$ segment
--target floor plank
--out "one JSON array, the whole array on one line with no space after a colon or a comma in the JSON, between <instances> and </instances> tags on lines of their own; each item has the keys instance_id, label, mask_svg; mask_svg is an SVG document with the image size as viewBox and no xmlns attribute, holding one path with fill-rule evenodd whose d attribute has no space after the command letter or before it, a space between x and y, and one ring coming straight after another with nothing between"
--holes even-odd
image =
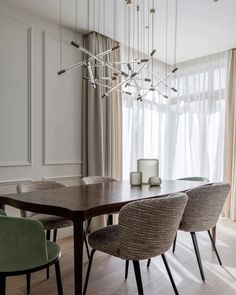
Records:
<instances>
[{"instance_id":1,"label":"floor plank","mask_svg":"<svg viewBox=\"0 0 236 295\"><path fill-rule=\"evenodd\" d=\"M201 254L206 278L206 283L202 283L199 272L195 255L193 249L191 238L189 233L179 232L175 255L170 250L166 255L180 294L195 295L199 294L204 295L236 295L236 223L232 223L226 220L221 220L217 228L217 242L218 248L224 267L219 265L214 252L212 252L209 238L207 233L203 233L197 234ZM88 287L87 295L133 295L137 294L136 284L132 264L130 264L130 270L128 280L124 281L124 268L125 264L122 260L97 252L95 255L94 262ZM149 270L146 267L146 261L141 262L144 290L145 294L150 295L163 295L174 294L162 261L160 257L153 259ZM58 241L62 249L61 269L62 273L63 285L65 295L73 295L73 246L71 237ZM46 271L41 271L32 275L31 295L40 295L44 294L51 295L56 295L56 285L54 269L52 266L50 272L50 279L46 281ZM25 276L14 277L7 278L7 295L22 295L26 294ZM85 255L84 271L85 273L88 263Z\"/></svg>"}]
</instances>

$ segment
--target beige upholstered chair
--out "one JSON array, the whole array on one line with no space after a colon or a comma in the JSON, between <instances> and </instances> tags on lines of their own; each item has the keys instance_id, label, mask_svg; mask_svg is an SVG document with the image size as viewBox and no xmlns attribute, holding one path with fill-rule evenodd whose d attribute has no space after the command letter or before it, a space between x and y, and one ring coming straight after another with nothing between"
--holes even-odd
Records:
<instances>
[{"instance_id":1,"label":"beige upholstered chair","mask_svg":"<svg viewBox=\"0 0 236 295\"><path fill-rule=\"evenodd\" d=\"M173 287L176 295L178 293L164 254L170 247L171 247L188 199L186 194L181 193L162 198L156 198L145 200L137 201L126 205L121 209L119 217L119 224L106 227L90 234L88 239L89 244L92 248L83 294L85 295L88 283L93 257L96 250L118 257L127 261L132 260L133 262L138 290L139 295L143 295L143 290L139 262L141 260L161 255L162 257Z\"/></svg>"},{"instance_id":2,"label":"beige upholstered chair","mask_svg":"<svg viewBox=\"0 0 236 295\"><path fill-rule=\"evenodd\" d=\"M210 182L208 181L210 180L205 177L197 176L193 176L191 177L186 177L177 179L177 180L190 181L206 182ZM177 236L177 232L176 234L173 245L173 254L175 251ZM148 268L150 265L151 261L149 258L147 265ZM212 228L214 229L215 232L216 227Z\"/></svg>"},{"instance_id":3,"label":"beige upholstered chair","mask_svg":"<svg viewBox=\"0 0 236 295\"><path fill-rule=\"evenodd\" d=\"M179 178L178 180L193 181L205 182L209 182L209 179L205 177L200 177L202 176L197 177L193 176L194 177L189 177Z\"/></svg>"},{"instance_id":4,"label":"beige upholstered chair","mask_svg":"<svg viewBox=\"0 0 236 295\"><path fill-rule=\"evenodd\" d=\"M81 180L81 184L86 185L94 184L98 183L109 182L114 182L118 181L114 178L106 176L89 176L87 177L83 177Z\"/></svg>"},{"instance_id":5,"label":"beige upholstered chair","mask_svg":"<svg viewBox=\"0 0 236 295\"><path fill-rule=\"evenodd\" d=\"M195 188L186 192L189 198L179 227L179 230L190 232L199 267L202 280L205 281L205 277L203 269L199 250L197 241L196 232L207 231L218 260L220 265L222 265L222 263L217 250L214 242L211 235L210 230L214 227L217 222L222 210L225 201L230 189L230 185L226 183L216 183Z\"/></svg>"},{"instance_id":6,"label":"beige upholstered chair","mask_svg":"<svg viewBox=\"0 0 236 295\"><path fill-rule=\"evenodd\" d=\"M81 180L81 184L84 185L89 185L101 183L117 182L118 181L114 178L106 176L89 176L87 177L83 177ZM109 213L107 221L107 225L112 225L113 223L113 215ZM91 222L91 218L88 222L88 224L86 232L88 233L90 226Z\"/></svg>"},{"instance_id":7,"label":"beige upholstered chair","mask_svg":"<svg viewBox=\"0 0 236 295\"><path fill-rule=\"evenodd\" d=\"M39 220L44 226L44 227L47 232L47 240L50 240L50 236L52 229L53 231L53 241L56 242L57 233L57 229L72 226L72 221L68 220L67 220L62 217L51 215L43 214L32 212L21 210L21 216L23 217L27 217ZM19 193L23 193L51 189L62 188L66 186L64 184L52 181L32 181L30 182L29 182L18 184L17 188L17 192Z\"/></svg>"}]
</instances>

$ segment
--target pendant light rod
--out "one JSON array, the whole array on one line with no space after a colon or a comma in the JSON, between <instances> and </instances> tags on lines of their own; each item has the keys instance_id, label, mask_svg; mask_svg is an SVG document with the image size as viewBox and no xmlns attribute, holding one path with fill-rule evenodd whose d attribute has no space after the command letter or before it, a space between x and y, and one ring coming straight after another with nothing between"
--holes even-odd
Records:
<instances>
[{"instance_id":1,"label":"pendant light rod","mask_svg":"<svg viewBox=\"0 0 236 295\"><path fill-rule=\"evenodd\" d=\"M78 0L75 0L75 40L77 43L78 35L77 37L78 25Z\"/></svg>"},{"instance_id":2,"label":"pendant light rod","mask_svg":"<svg viewBox=\"0 0 236 295\"><path fill-rule=\"evenodd\" d=\"M163 82L161 81L160 81L155 84L156 85L151 86L151 88L141 96L142 97L138 99L141 99L145 96L151 91L156 90L156 86L157 87ZM179 69L175 68L175 69L169 72L162 80L166 81L164 80L166 80Z\"/></svg>"},{"instance_id":3,"label":"pendant light rod","mask_svg":"<svg viewBox=\"0 0 236 295\"><path fill-rule=\"evenodd\" d=\"M87 65L89 77L91 84L93 88L96 88L95 80L94 77L93 72L91 68L91 65L89 61L87 61Z\"/></svg>"},{"instance_id":4,"label":"pendant light rod","mask_svg":"<svg viewBox=\"0 0 236 295\"><path fill-rule=\"evenodd\" d=\"M62 0L59 0L59 19L60 33L59 31L60 37L60 72L62 69Z\"/></svg>"},{"instance_id":5,"label":"pendant light rod","mask_svg":"<svg viewBox=\"0 0 236 295\"><path fill-rule=\"evenodd\" d=\"M103 84L99 82L96 80L95 79L95 84L98 86L103 87L109 89L113 88L112 87L106 84ZM124 91L120 89L117 90L117 91L127 95L131 95L131 93L127 91ZM88 77L84 76L83 79L88 80L90 82L91 82Z\"/></svg>"},{"instance_id":6,"label":"pendant light rod","mask_svg":"<svg viewBox=\"0 0 236 295\"><path fill-rule=\"evenodd\" d=\"M126 79L110 89L110 90L103 95L102 98L108 97L110 93L111 93L116 90L123 85L130 82L132 79L131 77L130 77Z\"/></svg>"},{"instance_id":7,"label":"pendant light rod","mask_svg":"<svg viewBox=\"0 0 236 295\"><path fill-rule=\"evenodd\" d=\"M58 75L60 75L64 73L69 70L86 65L86 62L88 61L90 62L94 60L94 57L90 57L88 60L85 60L81 62L77 63L66 68L59 71L58 70ZM114 51L119 49L119 46L116 46L108 50L97 55L95 56L99 57L102 57L112 52L114 52ZM92 65L91 66L92 68Z\"/></svg>"},{"instance_id":8,"label":"pendant light rod","mask_svg":"<svg viewBox=\"0 0 236 295\"><path fill-rule=\"evenodd\" d=\"M161 82L167 87L174 91L175 92L177 92L177 89L176 89L169 84L163 79L159 77L159 76L154 73L152 73L155 77L156 78Z\"/></svg>"},{"instance_id":9,"label":"pendant light rod","mask_svg":"<svg viewBox=\"0 0 236 295\"><path fill-rule=\"evenodd\" d=\"M83 47L81 46L77 43L73 41L72 40L71 45L72 45L80 50L86 54L92 57L98 61L103 65L106 66L115 71L126 77L130 76L125 72L118 69L109 64L110 63L105 62L96 55L95 55Z\"/></svg>"}]
</instances>

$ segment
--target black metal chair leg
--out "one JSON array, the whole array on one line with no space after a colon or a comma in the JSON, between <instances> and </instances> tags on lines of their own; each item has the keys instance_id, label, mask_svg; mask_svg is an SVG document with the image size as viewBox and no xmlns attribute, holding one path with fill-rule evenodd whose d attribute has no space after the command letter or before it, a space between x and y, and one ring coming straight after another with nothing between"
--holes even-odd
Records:
<instances>
[{"instance_id":1,"label":"black metal chair leg","mask_svg":"<svg viewBox=\"0 0 236 295\"><path fill-rule=\"evenodd\" d=\"M4 276L0 276L0 295L5 295L6 287L6 277Z\"/></svg>"},{"instance_id":2,"label":"black metal chair leg","mask_svg":"<svg viewBox=\"0 0 236 295\"><path fill-rule=\"evenodd\" d=\"M46 230L46 239L50 241L51 235L51 231L50 230ZM49 267L47 267L46 272L46 277L48 281L49 278Z\"/></svg>"},{"instance_id":3,"label":"black metal chair leg","mask_svg":"<svg viewBox=\"0 0 236 295\"><path fill-rule=\"evenodd\" d=\"M57 238L57 229L54 229L53 236L53 242L56 242Z\"/></svg>"},{"instance_id":4,"label":"black metal chair leg","mask_svg":"<svg viewBox=\"0 0 236 295\"><path fill-rule=\"evenodd\" d=\"M143 292L142 280L141 276L140 267L139 261L133 261L134 270L136 279L137 286L138 290L138 294L141 295L145 294Z\"/></svg>"},{"instance_id":5,"label":"black metal chair leg","mask_svg":"<svg viewBox=\"0 0 236 295\"><path fill-rule=\"evenodd\" d=\"M86 295L86 292L88 284L90 273L93 260L93 257L96 250L92 249L90 256L89 264L88 266L85 282L84 284L83 295Z\"/></svg>"},{"instance_id":6,"label":"black metal chair leg","mask_svg":"<svg viewBox=\"0 0 236 295\"><path fill-rule=\"evenodd\" d=\"M46 277L48 281L50 274L50 272L49 267L47 267L46 272Z\"/></svg>"},{"instance_id":7,"label":"black metal chair leg","mask_svg":"<svg viewBox=\"0 0 236 295\"><path fill-rule=\"evenodd\" d=\"M31 274L29 273L26 274L27 286L27 294L30 294L31 278Z\"/></svg>"},{"instance_id":8,"label":"black metal chair leg","mask_svg":"<svg viewBox=\"0 0 236 295\"><path fill-rule=\"evenodd\" d=\"M86 234L84 231L84 240L87 254L88 259L90 259L90 254L87 240Z\"/></svg>"},{"instance_id":9,"label":"black metal chair leg","mask_svg":"<svg viewBox=\"0 0 236 295\"><path fill-rule=\"evenodd\" d=\"M111 214L108 215L107 223L108 227L110 225L113 225L113 215Z\"/></svg>"},{"instance_id":10,"label":"black metal chair leg","mask_svg":"<svg viewBox=\"0 0 236 295\"><path fill-rule=\"evenodd\" d=\"M150 267L151 259L148 259L147 266L148 269Z\"/></svg>"},{"instance_id":11,"label":"black metal chair leg","mask_svg":"<svg viewBox=\"0 0 236 295\"><path fill-rule=\"evenodd\" d=\"M165 266L169 277L173 288L176 295L179 295L178 291L173 278L168 264L166 258L164 254L161 255Z\"/></svg>"},{"instance_id":12,"label":"black metal chair leg","mask_svg":"<svg viewBox=\"0 0 236 295\"><path fill-rule=\"evenodd\" d=\"M60 266L59 259L55 264L56 279L57 283L57 291L58 295L63 295L62 281L61 278Z\"/></svg>"},{"instance_id":13,"label":"black metal chair leg","mask_svg":"<svg viewBox=\"0 0 236 295\"><path fill-rule=\"evenodd\" d=\"M46 230L46 239L49 240L50 240L51 232L50 230Z\"/></svg>"},{"instance_id":14,"label":"black metal chair leg","mask_svg":"<svg viewBox=\"0 0 236 295\"><path fill-rule=\"evenodd\" d=\"M86 231L86 233L87 235L90 231L90 226L92 219L91 217L88 221Z\"/></svg>"},{"instance_id":15,"label":"black metal chair leg","mask_svg":"<svg viewBox=\"0 0 236 295\"><path fill-rule=\"evenodd\" d=\"M177 233L176 231L175 239L174 239L172 252L175 253L176 244L177 238Z\"/></svg>"},{"instance_id":16,"label":"black metal chair leg","mask_svg":"<svg viewBox=\"0 0 236 295\"><path fill-rule=\"evenodd\" d=\"M218 252L216 247L212 236L211 235L210 230L208 230L208 234L210 238L212 245L213 248L216 254L218 261L221 266L223 265Z\"/></svg>"},{"instance_id":17,"label":"black metal chair leg","mask_svg":"<svg viewBox=\"0 0 236 295\"><path fill-rule=\"evenodd\" d=\"M205 277L202 264L201 258L198 245L197 240L196 234L195 232L191 232L191 235L193 243L196 256L200 272L202 280L203 280L204 283L205 281Z\"/></svg>"},{"instance_id":18,"label":"black metal chair leg","mask_svg":"<svg viewBox=\"0 0 236 295\"><path fill-rule=\"evenodd\" d=\"M125 271L125 281L128 277L129 265L129 260L126 260Z\"/></svg>"}]
</instances>

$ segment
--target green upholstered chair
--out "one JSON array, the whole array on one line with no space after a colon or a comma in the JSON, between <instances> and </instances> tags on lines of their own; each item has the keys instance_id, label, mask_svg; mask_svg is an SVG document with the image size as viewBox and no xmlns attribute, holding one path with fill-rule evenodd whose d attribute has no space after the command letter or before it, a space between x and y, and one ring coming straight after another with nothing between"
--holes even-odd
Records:
<instances>
[{"instance_id":1,"label":"green upholstered chair","mask_svg":"<svg viewBox=\"0 0 236 295\"><path fill-rule=\"evenodd\" d=\"M5 295L6 283L6 277L25 274L27 275L27 293L29 293L29 285L31 273L44 269L54 264L55 265L58 295L62 295L63 294L60 270L59 259L61 255L59 246L56 243L46 240L43 225L38 221L30 218L8 217L2 209L0 212L0 288L0 295Z\"/></svg>"},{"instance_id":2,"label":"green upholstered chair","mask_svg":"<svg viewBox=\"0 0 236 295\"><path fill-rule=\"evenodd\" d=\"M32 218L39 221L43 224L44 228L46 231L47 240L50 240L51 235L51 231L53 231L53 242L56 242L57 234L57 230L59 229L68 227L73 225L73 222L62 217L53 215L43 214L21 210L21 216L24 217ZM52 181L48 181L44 180L42 181L32 181L18 184L17 187L17 192L20 193L25 193L44 190L53 189L63 188L66 186L63 184L58 182ZM88 257L89 259L89 249L87 243L86 235L84 232L84 240ZM49 268L47 268L47 279L49 279Z\"/></svg>"}]
</instances>

